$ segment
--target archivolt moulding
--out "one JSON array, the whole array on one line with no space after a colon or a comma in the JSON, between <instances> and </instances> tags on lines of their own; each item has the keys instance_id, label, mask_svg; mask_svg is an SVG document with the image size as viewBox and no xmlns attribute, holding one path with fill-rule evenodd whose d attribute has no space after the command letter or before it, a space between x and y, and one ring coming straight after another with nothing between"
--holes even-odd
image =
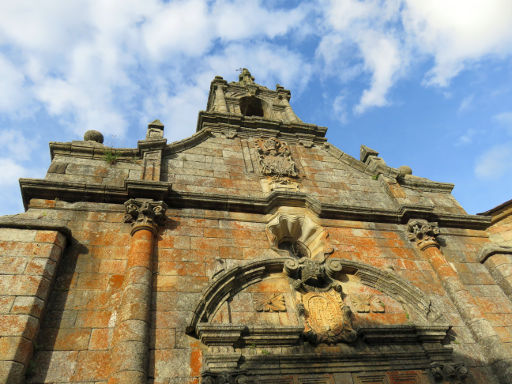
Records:
<instances>
[{"instance_id":1,"label":"archivolt moulding","mask_svg":"<svg viewBox=\"0 0 512 384\"><path fill-rule=\"evenodd\" d=\"M197 337L199 333L197 328L210 322L219 307L228 299L249 286L262 280L271 274L283 272L284 264L290 258L282 257L253 261L241 266L237 266L226 271L214 279L206 289L197 304L186 332ZM341 273L358 276L362 284L380 291L403 304L408 311L415 314L418 320L416 325L421 326L435 325L448 327L443 315L434 309L431 301L426 294L403 279L392 273L381 270L363 263L342 259L331 259L338 261L341 265Z\"/></svg>"}]
</instances>

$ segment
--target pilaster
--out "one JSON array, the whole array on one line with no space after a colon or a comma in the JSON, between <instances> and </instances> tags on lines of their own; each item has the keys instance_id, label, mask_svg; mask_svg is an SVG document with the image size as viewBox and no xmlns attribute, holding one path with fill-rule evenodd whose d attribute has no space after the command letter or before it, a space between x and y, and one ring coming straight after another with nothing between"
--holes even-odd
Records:
<instances>
[{"instance_id":1,"label":"pilaster","mask_svg":"<svg viewBox=\"0 0 512 384\"><path fill-rule=\"evenodd\" d=\"M475 339L483 349L495 374L503 384L512 384L512 359L504 348L495 330L483 314L470 293L459 278L457 273L449 263L440 248L437 238L440 232L437 223L432 223L422 219L410 219L407 225L408 238L427 259L439 278L445 290L454 304L465 324L472 333Z\"/></svg>"},{"instance_id":2,"label":"pilaster","mask_svg":"<svg viewBox=\"0 0 512 384\"><path fill-rule=\"evenodd\" d=\"M152 278L152 258L154 237L158 230L159 225L165 223L165 212L167 207L165 203L138 199L130 199L125 204L126 211L125 222L131 223L131 238L127 268L120 307L118 308L117 321L114 332L113 340L112 359L114 366L114 372L108 383L131 384L142 384L147 382L148 363L149 315L151 300Z\"/></svg>"}]
</instances>

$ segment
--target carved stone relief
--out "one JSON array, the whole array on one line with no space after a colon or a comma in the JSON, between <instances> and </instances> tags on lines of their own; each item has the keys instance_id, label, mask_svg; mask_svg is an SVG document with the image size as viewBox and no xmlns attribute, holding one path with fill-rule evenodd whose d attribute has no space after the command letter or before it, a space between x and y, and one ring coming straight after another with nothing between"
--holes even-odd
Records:
<instances>
[{"instance_id":1,"label":"carved stone relief","mask_svg":"<svg viewBox=\"0 0 512 384\"><path fill-rule=\"evenodd\" d=\"M281 293L275 293L271 294L266 294L254 295L255 299L254 307L257 312L286 312L286 305L284 295Z\"/></svg>"},{"instance_id":2,"label":"carved stone relief","mask_svg":"<svg viewBox=\"0 0 512 384\"><path fill-rule=\"evenodd\" d=\"M260 140L257 142L260 159L260 169L263 175L278 177L290 177L294 178L298 177L298 171L294 160L292 159L290 150L288 145L274 138L270 138L266 140Z\"/></svg>"},{"instance_id":3,"label":"carved stone relief","mask_svg":"<svg viewBox=\"0 0 512 384\"><path fill-rule=\"evenodd\" d=\"M407 225L408 236L409 240L416 243L417 247L421 250L433 246L438 247L439 245L436 239L440 232L437 223L431 223L426 220L422 219L411 219Z\"/></svg>"},{"instance_id":4,"label":"carved stone relief","mask_svg":"<svg viewBox=\"0 0 512 384\"><path fill-rule=\"evenodd\" d=\"M463 380L467 377L469 372L467 368L464 363L449 363L443 364L436 362L431 364L430 371L432 375L436 381L449 380Z\"/></svg>"},{"instance_id":5,"label":"carved stone relief","mask_svg":"<svg viewBox=\"0 0 512 384\"><path fill-rule=\"evenodd\" d=\"M300 244L308 250L307 252L312 259L323 261L326 255L332 254L334 250L329 241L327 231L314 221L306 214L295 214L277 213L269 222L266 227L266 233L272 247L276 250L283 241L288 241L293 244L295 243Z\"/></svg>"},{"instance_id":6,"label":"carved stone relief","mask_svg":"<svg viewBox=\"0 0 512 384\"><path fill-rule=\"evenodd\" d=\"M334 280L335 276L342 271L342 267L338 260L331 259L321 262L304 257L298 260L290 258L284 263L284 271L290 277L293 287L296 291L297 308L299 315L303 317L305 322L304 337L313 344L324 343L333 344L339 342L355 342L358 333L353 329L351 311L350 307L344 303L342 286Z\"/></svg>"},{"instance_id":7,"label":"carved stone relief","mask_svg":"<svg viewBox=\"0 0 512 384\"><path fill-rule=\"evenodd\" d=\"M291 152L287 144L274 138L257 141L257 149L259 157L259 161L260 171L262 175L270 177L270 179L266 179L261 182L265 192L278 189L293 190L299 190L299 185L296 180L298 177L298 170L296 164L291 155Z\"/></svg>"},{"instance_id":8,"label":"carved stone relief","mask_svg":"<svg viewBox=\"0 0 512 384\"><path fill-rule=\"evenodd\" d=\"M383 302L378 298L373 295L369 294L360 294L358 295L352 295L350 296L352 306L355 312L360 313L385 313L385 306Z\"/></svg>"}]
</instances>

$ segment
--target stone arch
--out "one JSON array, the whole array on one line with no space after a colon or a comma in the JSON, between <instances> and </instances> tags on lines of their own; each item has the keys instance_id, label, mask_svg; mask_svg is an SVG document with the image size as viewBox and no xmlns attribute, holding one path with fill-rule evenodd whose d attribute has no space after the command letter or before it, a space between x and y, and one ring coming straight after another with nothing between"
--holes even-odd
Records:
<instances>
[{"instance_id":1,"label":"stone arch","mask_svg":"<svg viewBox=\"0 0 512 384\"><path fill-rule=\"evenodd\" d=\"M209 322L215 314L217 309L229 298L251 285L261 281L271 274L282 272L286 261L291 259L286 257L280 257L253 261L241 266L235 267L226 271L215 278L205 290L194 311L193 315L186 332L197 337L198 333L198 326ZM416 314L418 319L417 326L430 326L434 325L447 327L444 317L433 308L432 303L423 292L395 274L379 269L363 263L342 259L334 259L341 264L341 273L358 276L362 284L380 291L396 300Z\"/></svg>"}]
</instances>

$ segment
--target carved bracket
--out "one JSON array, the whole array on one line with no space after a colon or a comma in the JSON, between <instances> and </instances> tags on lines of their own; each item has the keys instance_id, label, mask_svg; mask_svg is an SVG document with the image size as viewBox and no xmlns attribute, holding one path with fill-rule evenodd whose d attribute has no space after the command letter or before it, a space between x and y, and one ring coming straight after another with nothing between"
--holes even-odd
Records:
<instances>
[{"instance_id":1,"label":"carved bracket","mask_svg":"<svg viewBox=\"0 0 512 384\"><path fill-rule=\"evenodd\" d=\"M156 232L158 225L163 225L166 219L165 212L168 206L162 201L150 201L134 199L130 199L124 203L126 211L124 222L128 223L132 223L132 234L138 230L143 229L148 229L154 232Z\"/></svg>"},{"instance_id":2,"label":"carved bracket","mask_svg":"<svg viewBox=\"0 0 512 384\"><path fill-rule=\"evenodd\" d=\"M464 363L449 363L443 364L436 362L431 364L430 371L432 375L436 381L447 380L453 380L457 379L460 380L464 380L468 375L468 370Z\"/></svg>"},{"instance_id":3,"label":"carved bracket","mask_svg":"<svg viewBox=\"0 0 512 384\"><path fill-rule=\"evenodd\" d=\"M431 223L426 220L422 219L410 219L407 225L408 236L409 240L416 243L417 247L421 250L434 246L435 247L439 247L439 243L436 239L440 232L437 223Z\"/></svg>"}]
</instances>

